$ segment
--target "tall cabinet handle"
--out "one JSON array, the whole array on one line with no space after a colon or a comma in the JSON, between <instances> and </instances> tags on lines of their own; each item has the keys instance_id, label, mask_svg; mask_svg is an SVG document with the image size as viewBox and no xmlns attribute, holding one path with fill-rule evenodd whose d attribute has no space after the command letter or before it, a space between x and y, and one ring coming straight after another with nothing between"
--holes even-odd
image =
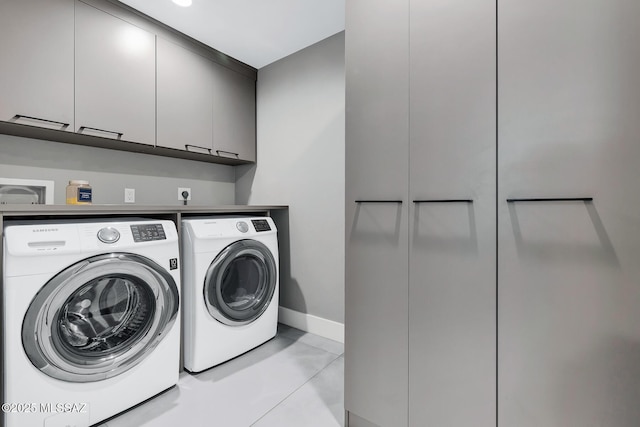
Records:
<instances>
[{"instance_id":1,"label":"tall cabinet handle","mask_svg":"<svg viewBox=\"0 0 640 427\"><path fill-rule=\"evenodd\" d=\"M403 203L402 200L355 200L355 203L361 204L364 203L390 203L401 204Z\"/></svg>"},{"instance_id":2,"label":"tall cabinet handle","mask_svg":"<svg viewBox=\"0 0 640 427\"><path fill-rule=\"evenodd\" d=\"M576 201L585 202L589 202L593 201L593 197L579 197L577 198L510 198L506 199L507 203L528 202L572 202Z\"/></svg>"},{"instance_id":3,"label":"tall cabinet handle","mask_svg":"<svg viewBox=\"0 0 640 427\"><path fill-rule=\"evenodd\" d=\"M122 139L123 133L114 131L107 130L96 128L85 126L80 126L77 133L82 134L85 129L87 130L91 130L105 133L112 134L116 135L118 140Z\"/></svg>"},{"instance_id":4,"label":"tall cabinet handle","mask_svg":"<svg viewBox=\"0 0 640 427\"><path fill-rule=\"evenodd\" d=\"M16 114L12 119L12 121L15 121L21 119L21 118L26 119L34 120L47 123L57 124L61 125L61 129L65 129L71 125L68 123L46 119L30 116L18 114Z\"/></svg>"},{"instance_id":5,"label":"tall cabinet handle","mask_svg":"<svg viewBox=\"0 0 640 427\"><path fill-rule=\"evenodd\" d=\"M185 144L185 149L186 151L190 151L189 148L191 147L208 151L209 154L212 154L212 149L207 147L205 147L189 144Z\"/></svg>"},{"instance_id":6,"label":"tall cabinet handle","mask_svg":"<svg viewBox=\"0 0 640 427\"><path fill-rule=\"evenodd\" d=\"M473 203L473 199L419 199L417 200L413 200L413 203L417 204L426 203Z\"/></svg>"}]
</instances>

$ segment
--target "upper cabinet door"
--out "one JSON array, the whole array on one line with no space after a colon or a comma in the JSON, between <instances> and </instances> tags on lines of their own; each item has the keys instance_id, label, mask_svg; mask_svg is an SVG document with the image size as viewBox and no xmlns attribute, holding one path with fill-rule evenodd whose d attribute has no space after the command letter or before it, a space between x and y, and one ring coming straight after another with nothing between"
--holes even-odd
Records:
<instances>
[{"instance_id":1,"label":"upper cabinet door","mask_svg":"<svg viewBox=\"0 0 640 427\"><path fill-rule=\"evenodd\" d=\"M157 42L158 51L157 56L157 107L158 127L157 146L207 153L211 155L213 134L213 106L212 61L171 42L158 37Z\"/></svg>"},{"instance_id":2,"label":"upper cabinet door","mask_svg":"<svg viewBox=\"0 0 640 427\"><path fill-rule=\"evenodd\" d=\"M73 101L74 82L73 78L74 44L74 0L3 0L0 4L0 57L2 61L0 68L0 120L73 131Z\"/></svg>"},{"instance_id":3,"label":"upper cabinet door","mask_svg":"<svg viewBox=\"0 0 640 427\"><path fill-rule=\"evenodd\" d=\"M113 16L81 2L76 2L76 33L75 90L76 132L155 145L155 36L150 33Z\"/></svg>"},{"instance_id":4,"label":"upper cabinet door","mask_svg":"<svg viewBox=\"0 0 640 427\"><path fill-rule=\"evenodd\" d=\"M625 0L511 0L498 2L499 168L499 326L499 403L499 425L525 427L607 426L636 427L640 419L640 308L640 201L638 160L640 156L640 24L640 2Z\"/></svg>"},{"instance_id":5,"label":"upper cabinet door","mask_svg":"<svg viewBox=\"0 0 640 427\"><path fill-rule=\"evenodd\" d=\"M214 153L220 156L229 157L252 161L256 161L256 91L255 80L217 64L213 64L214 130L213 141Z\"/></svg>"},{"instance_id":6,"label":"upper cabinet door","mask_svg":"<svg viewBox=\"0 0 640 427\"><path fill-rule=\"evenodd\" d=\"M496 427L496 276L495 272L496 250L495 200L496 194L496 4L494 0L412 0L410 12L410 226L409 337L409 425L413 427L430 426L457 426Z\"/></svg>"}]
</instances>

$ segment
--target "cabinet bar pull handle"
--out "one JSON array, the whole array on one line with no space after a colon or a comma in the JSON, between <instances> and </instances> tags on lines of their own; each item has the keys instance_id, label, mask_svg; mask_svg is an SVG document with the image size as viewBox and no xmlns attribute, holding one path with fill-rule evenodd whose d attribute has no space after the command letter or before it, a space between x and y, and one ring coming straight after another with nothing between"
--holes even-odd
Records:
<instances>
[{"instance_id":1,"label":"cabinet bar pull handle","mask_svg":"<svg viewBox=\"0 0 640 427\"><path fill-rule=\"evenodd\" d=\"M526 202L571 202L576 201L585 202L589 202L593 201L593 197L585 197L583 198L512 198L506 199L507 203Z\"/></svg>"},{"instance_id":2,"label":"cabinet bar pull handle","mask_svg":"<svg viewBox=\"0 0 640 427\"><path fill-rule=\"evenodd\" d=\"M102 129L85 126L84 126L79 127L77 134L78 133L82 134L85 129L92 130L105 133L114 134L116 135L118 140L122 139L123 133L119 132L106 130Z\"/></svg>"},{"instance_id":3,"label":"cabinet bar pull handle","mask_svg":"<svg viewBox=\"0 0 640 427\"><path fill-rule=\"evenodd\" d=\"M15 121L21 118L39 121L48 123L57 124L61 125L61 129L65 129L70 126L70 125L71 124L58 121L51 120L30 116L18 114L17 114L13 117L12 121Z\"/></svg>"},{"instance_id":4,"label":"cabinet bar pull handle","mask_svg":"<svg viewBox=\"0 0 640 427\"><path fill-rule=\"evenodd\" d=\"M189 144L185 144L185 149L186 151L190 151L189 148L190 147L196 148L208 151L209 154L212 154L212 149L207 147L205 147Z\"/></svg>"},{"instance_id":5,"label":"cabinet bar pull handle","mask_svg":"<svg viewBox=\"0 0 640 427\"><path fill-rule=\"evenodd\" d=\"M236 157L237 158L239 158L239 153L236 153L228 151L220 150L216 150L216 153L219 157L220 155L220 153L225 153L230 154Z\"/></svg>"},{"instance_id":6,"label":"cabinet bar pull handle","mask_svg":"<svg viewBox=\"0 0 640 427\"><path fill-rule=\"evenodd\" d=\"M423 199L421 200L413 200L413 203L419 204L420 203L473 203L473 199Z\"/></svg>"},{"instance_id":7,"label":"cabinet bar pull handle","mask_svg":"<svg viewBox=\"0 0 640 427\"><path fill-rule=\"evenodd\" d=\"M402 200L355 200L355 203L392 203L401 204L403 203Z\"/></svg>"}]
</instances>

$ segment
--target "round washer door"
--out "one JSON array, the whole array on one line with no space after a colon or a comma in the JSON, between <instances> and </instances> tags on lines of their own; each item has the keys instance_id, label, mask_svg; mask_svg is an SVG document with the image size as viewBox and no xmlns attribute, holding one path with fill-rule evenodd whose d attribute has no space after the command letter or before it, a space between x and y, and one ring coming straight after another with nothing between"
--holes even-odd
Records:
<instances>
[{"instance_id":1,"label":"round washer door","mask_svg":"<svg viewBox=\"0 0 640 427\"><path fill-rule=\"evenodd\" d=\"M178 312L179 298L177 286L171 275L157 263L143 256L127 253L112 253L92 257L72 265L49 280L35 296L26 313L22 328L23 347L32 364L50 377L69 382L91 382L113 377L131 368L140 362L156 347L173 325Z\"/></svg>"},{"instance_id":2,"label":"round washer door","mask_svg":"<svg viewBox=\"0 0 640 427\"><path fill-rule=\"evenodd\" d=\"M219 253L210 265L205 276L204 289L204 297L207 308L211 316L223 323L230 326L247 324L257 319L267 308L273 297L277 282L277 274L276 263L272 253L263 243L255 240L247 239L234 242Z\"/></svg>"}]
</instances>

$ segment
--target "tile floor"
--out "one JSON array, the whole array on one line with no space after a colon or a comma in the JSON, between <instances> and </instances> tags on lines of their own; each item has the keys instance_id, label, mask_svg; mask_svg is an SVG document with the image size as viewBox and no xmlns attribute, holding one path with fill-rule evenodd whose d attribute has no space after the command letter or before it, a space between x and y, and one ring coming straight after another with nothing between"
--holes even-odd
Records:
<instances>
[{"instance_id":1,"label":"tile floor","mask_svg":"<svg viewBox=\"0 0 640 427\"><path fill-rule=\"evenodd\" d=\"M151 400L99 425L99 427L173 427L177 426L202 427L326 427L343 426L344 413L343 404L343 383L344 371L343 344L314 335L280 324L276 337L259 347L233 360L196 375L183 372L177 386Z\"/></svg>"}]
</instances>

